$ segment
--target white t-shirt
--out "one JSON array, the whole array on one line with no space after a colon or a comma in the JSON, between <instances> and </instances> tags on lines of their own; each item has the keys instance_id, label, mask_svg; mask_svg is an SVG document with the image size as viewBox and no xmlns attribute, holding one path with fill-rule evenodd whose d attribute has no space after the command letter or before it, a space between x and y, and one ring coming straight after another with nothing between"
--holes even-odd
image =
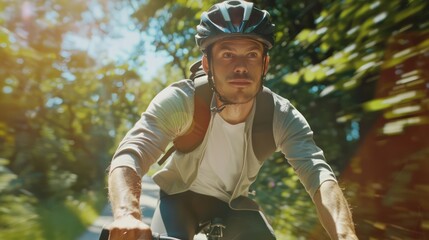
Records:
<instances>
[{"instance_id":1,"label":"white t-shirt","mask_svg":"<svg viewBox=\"0 0 429 240\"><path fill-rule=\"evenodd\" d=\"M198 174L196 179L191 186L190 190L202 194L213 196L226 202L228 202L240 176L243 165L244 157L244 134L245 122L233 125L228 123L218 114L215 114L213 125L209 133L207 147L203 159L199 168Z\"/></svg>"}]
</instances>

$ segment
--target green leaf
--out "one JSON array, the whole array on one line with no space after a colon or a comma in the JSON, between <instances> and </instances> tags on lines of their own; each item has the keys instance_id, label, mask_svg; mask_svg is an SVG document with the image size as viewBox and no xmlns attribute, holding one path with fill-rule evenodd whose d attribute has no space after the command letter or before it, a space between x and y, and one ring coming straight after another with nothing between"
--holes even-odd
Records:
<instances>
[{"instance_id":1,"label":"green leaf","mask_svg":"<svg viewBox=\"0 0 429 240\"><path fill-rule=\"evenodd\" d=\"M300 77L300 74L296 72L293 73L289 74L288 74L283 77L283 81L288 84L292 85L296 85L299 81Z\"/></svg>"},{"instance_id":2,"label":"green leaf","mask_svg":"<svg viewBox=\"0 0 429 240\"><path fill-rule=\"evenodd\" d=\"M395 23L400 22L409 17L414 15L419 12L424 8L427 3L425 4L421 4L417 5L409 4L411 5L407 8L398 13L394 16L394 21Z\"/></svg>"}]
</instances>

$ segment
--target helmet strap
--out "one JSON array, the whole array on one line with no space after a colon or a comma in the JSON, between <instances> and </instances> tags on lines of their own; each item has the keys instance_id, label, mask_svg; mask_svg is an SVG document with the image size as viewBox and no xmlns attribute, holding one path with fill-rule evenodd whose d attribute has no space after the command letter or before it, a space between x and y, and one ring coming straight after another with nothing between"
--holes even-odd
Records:
<instances>
[{"instance_id":1,"label":"helmet strap","mask_svg":"<svg viewBox=\"0 0 429 240\"><path fill-rule=\"evenodd\" d=\"M216 95L219 100L222 104L218 107L216 103L216 106L211 108L211 111L214 112L220 113L227 105L233 104L233 103L224 98L219 92L216 88L213 78L213 70L211 54L211 49L208 49L207 54L206 52L208 63L208 71L207 76L209 84L209 85L212 90Z\"/></svg>"},{"instance_id":2,"label":"helmet strap","mask_svg":"<svg viewBox=\"0 0 429 240\"><path fill-rule=\"evenodd\" d=\"M263 89L263 84L265 80L266 76L266 63L268 54L268 50L265 46L264 48L264 51L262 61L262 69L261 80L260 87L259 91L262 91Z\"/></svg>"}]
</instances>

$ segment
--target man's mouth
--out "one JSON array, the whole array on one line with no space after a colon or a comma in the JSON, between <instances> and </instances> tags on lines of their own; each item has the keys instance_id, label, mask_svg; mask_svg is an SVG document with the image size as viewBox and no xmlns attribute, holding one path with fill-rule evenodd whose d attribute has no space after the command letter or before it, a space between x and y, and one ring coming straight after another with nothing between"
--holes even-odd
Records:
<instances>
[{"instance_id":1,"label":"man's mouth","mask_svg":"<svg viewBox=\"0 0 429 240\"><path fill-rule=\"evenodd\" d=\"M231 85L238 87L245 87L251 84L253 82L249 79L232 79L227 82Z\"/></svg>"},{"instance_id":2,"label":"man's mouth","mask_svg":"<svg viewBox=\"0 0 429 240\"><path fill-rule=\"evenodd\" d=\"M246 86L251 84L252 82L251 78L250 78L247 76L240 75L236 75L229 78L228 78L227 82L232 85L237 86Z\"/></svg>"}]
</instances>

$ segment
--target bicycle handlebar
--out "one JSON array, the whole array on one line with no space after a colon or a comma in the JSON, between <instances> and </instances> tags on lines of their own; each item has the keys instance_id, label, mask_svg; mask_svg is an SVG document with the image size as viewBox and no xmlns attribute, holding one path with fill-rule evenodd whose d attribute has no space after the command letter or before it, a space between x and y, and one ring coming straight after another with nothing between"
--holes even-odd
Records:
<instances>
[{"instance_id":1,"label":"bicycle handlebar","mask_svg":"<svg viewBox=\"0 0 429 240\"><path fill-rule=\"evenodd\" d=\"M152 236L152 240L180 240L180 239L172 237L164 236L160 236L159 234L153 233ZM99 240L109 240L109 230L104 228L103 228L99 238Z\"/></svg>"},{"instance_id":2,"label":"bicycle handlebar","mask_svg":"<svg viewBox=\"0 0 429 240\"><path fill-rule=\"evenodd\" d=\"M152 234L152 240L180 240L180 239L172 237L164 236L157 236L156 234Z\"/></svg>"}]
</instances>

